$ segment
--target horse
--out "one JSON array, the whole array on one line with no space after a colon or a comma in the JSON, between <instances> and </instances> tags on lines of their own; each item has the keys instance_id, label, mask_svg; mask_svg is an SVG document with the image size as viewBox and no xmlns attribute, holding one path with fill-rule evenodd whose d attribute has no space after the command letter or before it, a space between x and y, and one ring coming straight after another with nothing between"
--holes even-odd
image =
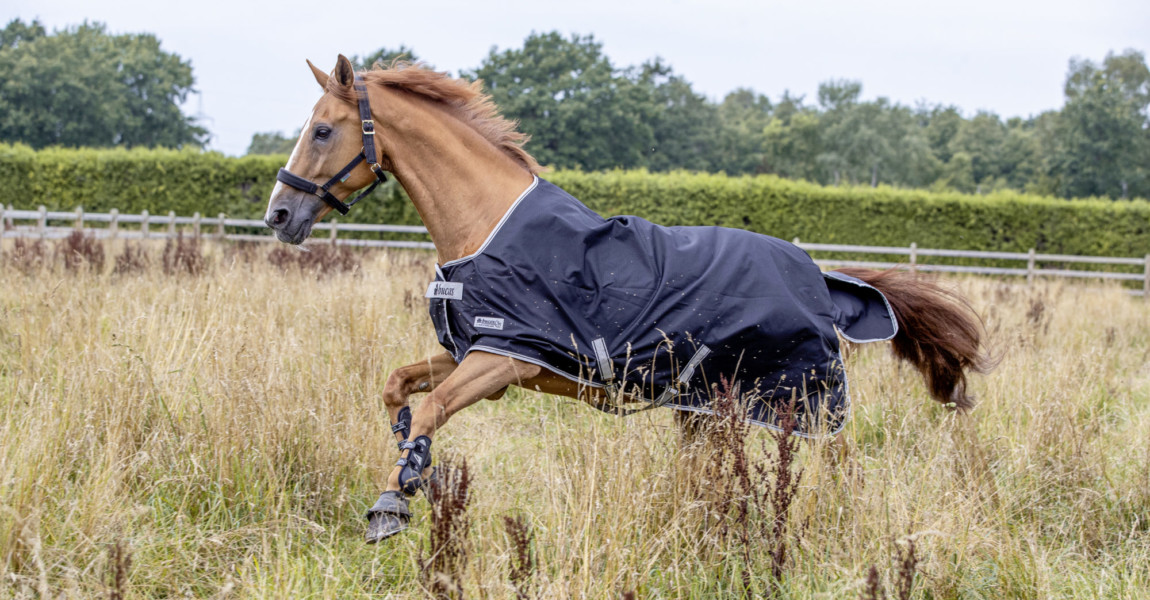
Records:
<instances>
[{"instance_id":1,"label":"horse","mask_svg":"<svg viewBox=\"0 0 1150 600\"><path fill-rule=\"evenodd\" d=\"M499 399L511 385L581 400L596 408L622 415L665 405L678 410L675 420L688 428L698 420L678 417L707 414L716 384L738 381L749 398L748 419L775 428L785 410L801 419L798 435L838 434L850 410L839 336L851 342L891 341L895 355L920 370L933 399L960 410L973 406L966 374L987 369L980 321L961 297L909 272L854 269L822 272L804 251L785 241L757 233L714 227L662 227L632 216L605 219L538 175L544 171L524 147L529 138L502 116L479 82L468 82L414 63L397 62L358 73L342 54L330 74L307 62L322 91L270 196L265 221L281 242L301 245L317 222L334 210L344 214L391 173L406 190L438 253L436 271L426 293L430 316L445 352L394 370L386 380L383 397L400 455L378 500L367 512L366 542L375 543L405 530L411 518L409 499L435 477L430 451L435 432L461 411L483 399ZM408 397L428 393L412 412Z\"/></svg>"}]
</instances>

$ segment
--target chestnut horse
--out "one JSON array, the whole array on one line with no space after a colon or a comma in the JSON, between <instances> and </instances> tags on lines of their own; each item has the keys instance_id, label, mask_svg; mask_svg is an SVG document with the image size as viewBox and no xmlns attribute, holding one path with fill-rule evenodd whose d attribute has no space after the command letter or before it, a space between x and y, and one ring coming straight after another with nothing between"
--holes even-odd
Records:
<instances>
[{"instance_id":1,"label":"chestnut horse","mask_svg":"<svg viewBox=\"0 0 1150 600\"><path fill-rule=\"evenodd\" d=\"M357 190L384 181L386 171L394 175L407 192L435 244L440 268L480 255L519 200L539 184L540 165L522 148L528 137L516 131L515 123L501 118L479 82L471 83L406 62L357 74L342 54L330 75L307 62L323 91L270 197L265 221L283 243L300 244L308 237L314 224L334 209L344 214L355 200L344 203ZM394 370L386 381L384 399L401 454L378 501L368 512L367 542L374 543L405 529L411 515L407 501L433 474L430 458L431 438L453 415L482 399L498 399L510 385L580 399L602 409L649 398L634 387L596 384L520 354L475 347L466 352L446 352ZM830 276L879 293L891 332L864 340L891 339L897 356L912 363L922 374L934 399L964 409L973 403L966 390L966 373L987 366L980 349L981 325L961 299L908 273L851 269ZM774 250L790 260L806 261L807 275L823 276L804 253L771 237ZM681 383L710 350L697 352L686 369L676 370ZM820 338L830 357L838 357L838 342L831 328L830 339ZM476 318L474 326L503 329L503 320ZM413 413L407 405L410 394L429 392ZM427 293L433 304L455 293L449 288ZM602 220L569 197L568 209ZM730 235L757 236L747 243L758 243L769 238L741 231ZM451 284L437 267L437 282ZM680 409L707 412L705 408L678 405ZM837 320L834 324L847 339L852 339ZM547 183L553 198L562 192ZM671 231L648 224L648 231ZM647 406L666 404L665 397Z\"/></svg>"}]
</instances>

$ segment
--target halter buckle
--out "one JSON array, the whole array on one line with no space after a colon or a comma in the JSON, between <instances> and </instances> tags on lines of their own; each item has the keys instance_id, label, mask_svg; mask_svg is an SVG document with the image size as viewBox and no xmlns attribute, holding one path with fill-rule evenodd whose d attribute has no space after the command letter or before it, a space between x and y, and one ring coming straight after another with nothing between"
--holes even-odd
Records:
<instances>
[{"instance_id":1,"label":"halter buckle","mask_svg":"<svg viewBox=\"0 0 1150 600\"><path fill-rule=\"evenodd\" d=\"M373 119L366 119L362 121L362 132L364 136L370 135L374 135L374 123Z\"/></svg>"}]
</instances>

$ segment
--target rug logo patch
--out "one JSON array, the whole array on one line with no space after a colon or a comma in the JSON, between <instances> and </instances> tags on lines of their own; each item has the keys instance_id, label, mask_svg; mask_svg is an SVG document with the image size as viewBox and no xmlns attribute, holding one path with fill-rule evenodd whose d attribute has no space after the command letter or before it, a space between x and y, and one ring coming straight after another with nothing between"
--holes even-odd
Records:
<instances>
[{"instance_id":1,"label":"rug logo patch","mask_svg":"<svg viewBox=\"0 0 1150 600\"><path fill-rule=\"evenodd\" d=\"M463 283L459 283L436 281L430 283L425 296L427 298L450 299L461 299L463 288Z\"/></svg>"},{"instance_id":2,"label":"rug logo patch","mask_svg":"<svg viewBox=\"0 0 1150 600\"><path fill-rule=\"evenodd\" d=\"M481 328L503 330L504 326L504 319L502 318L485 317L477 316L474 320L474 326L477 328Z\"/></svg>"}]
</instances>

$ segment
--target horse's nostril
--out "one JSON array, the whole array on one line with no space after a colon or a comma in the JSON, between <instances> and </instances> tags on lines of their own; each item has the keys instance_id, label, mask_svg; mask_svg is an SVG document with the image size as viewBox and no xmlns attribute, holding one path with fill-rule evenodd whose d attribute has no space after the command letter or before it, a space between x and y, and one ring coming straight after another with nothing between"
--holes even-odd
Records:
<instances>
[{"instance_id":1,"label":"horse's nostril","mask_svg":"<svg viewBox=\"0 0 1150 600\"><path fill-rule=\"evenodd\" d=\"M290 212L284 208L280 208L273 211L265 221L268 226L274 229L277 229L283 225L289 220Z\"/></svg>"}]
</instances>

